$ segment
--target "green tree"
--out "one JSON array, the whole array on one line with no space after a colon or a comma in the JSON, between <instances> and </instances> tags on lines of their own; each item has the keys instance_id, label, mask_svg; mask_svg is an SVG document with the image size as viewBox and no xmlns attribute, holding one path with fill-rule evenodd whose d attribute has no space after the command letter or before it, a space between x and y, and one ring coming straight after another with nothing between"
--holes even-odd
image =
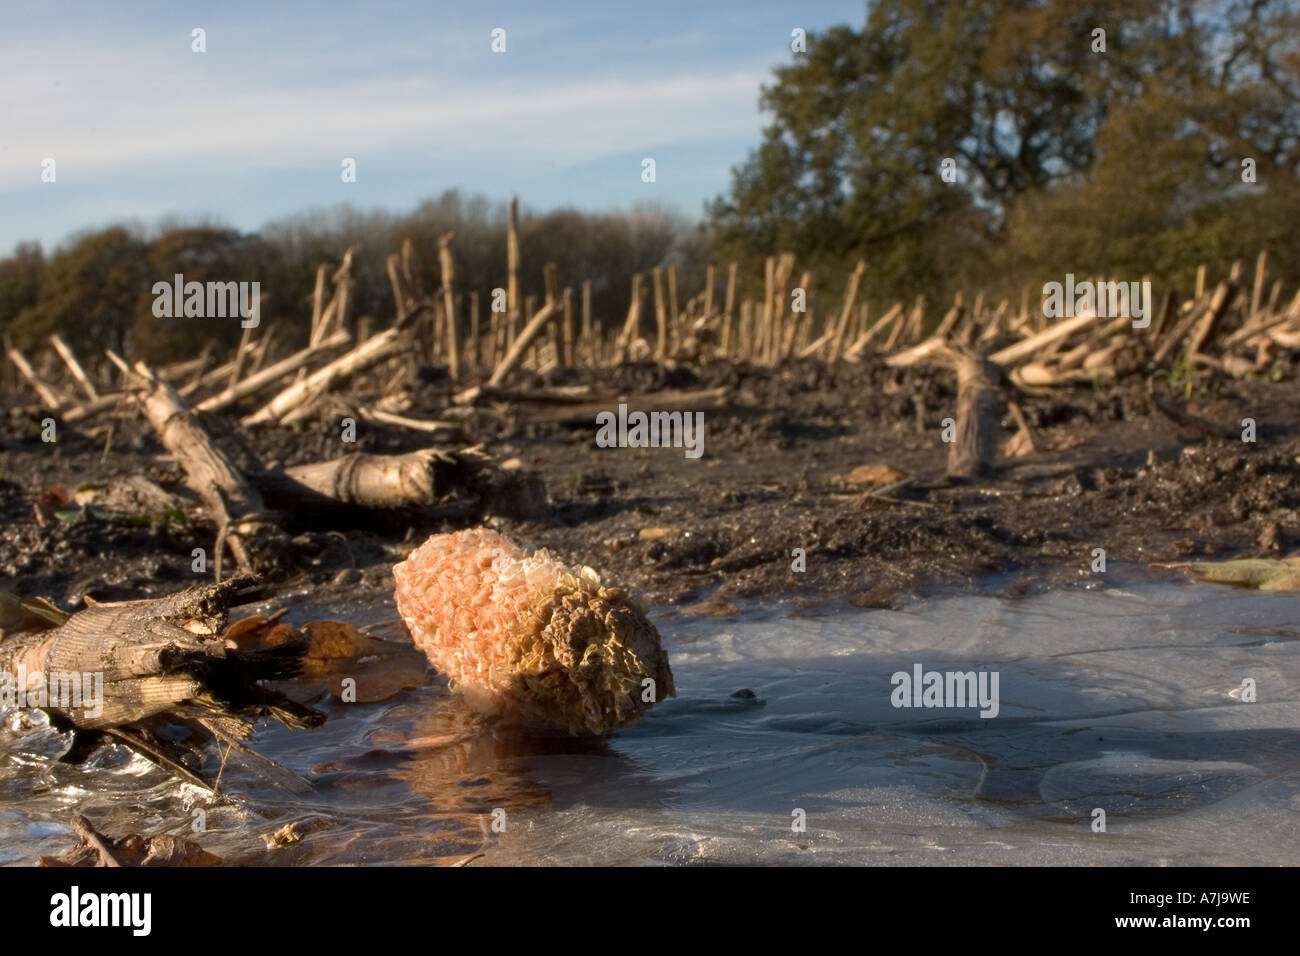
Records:
<instances>
[{"instance_id":1,"label":"green tree","mask_svg":"<svg viewBox=\"0 0 1300 956\"><path fill-rule=\"evenodd\" d=\"M128 341L138 299L142 289L148 289L144 242L124 227L112 227L82 236L70 246L55 253L41 276L38 299L15 317L11 329L18 346L26 348L43 348L47 337L56 331L64 335L74 348L97 351L108 348L123 352Z\"/></svg>"},{"instance_id":2,"label":"green tree","mask_svg":"<svg viewBox=\"0 0 1300 956\"><path fill-rule=\"evenodd\" d=\"M871 7L862 31L840 26L809 38L809 51L778 70L760 100L772 119L758 148L734 171L731 191L709 207L717 248L725 255L754 257L792 250L807 267L844 269L859 256L869 262L867 293L944 295L971 283L1010 286L1042 269L1170 266L1173 245L1243 211L1239 159L1255 155L1279 203L1293 189L1296 177L1300 62L1295 0L1103 0L1082 7L1072 0L882 0ZM953 182L941 176L944 160L952 160ZM1240 243L1257 239L1247 227Z\"/></svg>"},{"instance_id":3,"label":"green tree","mask_svg":"<svg viewBox=\"0 0 1300 956\"><path fill-rule=\"evenodd\" d=\"M12 256L0 261L0 332L4 331L22 310L31 306L37 301L41 278L46 266L45 258L39 243L18 243Z\"/></svg>"}]
</instances>

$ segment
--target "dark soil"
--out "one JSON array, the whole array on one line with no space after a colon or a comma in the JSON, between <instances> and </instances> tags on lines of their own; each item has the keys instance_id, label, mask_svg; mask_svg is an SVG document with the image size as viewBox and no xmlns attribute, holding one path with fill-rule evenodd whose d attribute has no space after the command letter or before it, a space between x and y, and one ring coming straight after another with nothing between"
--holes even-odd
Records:
<instances>
[{"instance_id":1,"label":"dark soil","mask_svg":"<svg viewBox=\"0 0 1300 956\"><path fill-rule=\"evenodd\" d=\"M443 419L460 413L467 436L501 461L515 458L545 478L552 507L545 521L489 520L498 530L527 544L546 547L659 604L692 604L716 595L709 607L725 608L729 597L882 607L927 588L977 586L993 571L1011 592L1090 577L1094 549L1104 549L1107 562L1151 563L1288 552L1300 543L1300 397L1288 368L1280 382L1207 378L1187 389L1158 385L1166 400L1226 426L1256 419L1256 442L1210 438L1155 411L1140 375L1109 385L1015 395L1034 429L1039 452L1000 463L993 479L966 485L945 481L941 420L955 413L955 383L945 371L890 369L873 359L860 365L797 362L775 370L720 364L669 369L650 365L519 378L513 386L588 384L611 395L727 386L733 402L726 411L705 412L704 457L688 460L680 448L598 449L594 425L526 424L528 410L503 404L449 411L450 385L436 374L424 374L408 416ZM125 409L113 421L112 433L92 435L61 424L56 444L40 441L40 409L12 407L0 420L0 586L75 607L84 599L112 600L173 590L200 577L191 567L193 548L211 549L216 531L141 418ZM319 587L390 586L390 565L430 534L455 528L417 513L377 514L362 527L302 527L284 515L295 545L288 560L267 572L274 582ZM293 427L243 429L233 416L204 419L212 435L244 467L298 464L358 451L393 453L427 446L427 434L358 423L356 444L342 443L337 417ZM858 465L887 464L911 479L890 489L850 485L844 477ZM794 549L805 549L806 571L793 571ZM1015 432L1004 413L1002 439Z\"/></svg>"}]
</instances>

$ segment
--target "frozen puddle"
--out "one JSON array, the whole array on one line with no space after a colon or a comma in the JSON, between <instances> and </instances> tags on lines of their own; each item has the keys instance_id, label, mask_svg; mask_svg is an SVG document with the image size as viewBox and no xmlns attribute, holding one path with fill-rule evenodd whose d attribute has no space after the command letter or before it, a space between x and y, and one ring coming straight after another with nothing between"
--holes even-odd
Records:
<instances>
[{"instance_id":1,"label":"frozen puddle","mask_svg":"<svg viewBox=\"0 0 1300 956\"><path fill-rule=\"evenodd\" d=\"M291 733L264 724L253 742L266 754L302 773L318 771L317 790L303 798L255 789L210 812L203 847L235 863L434 863L483 852L476 864L957 864L1293 864L1300 851L1300 597L1194 584L1148 582L1096 591L1066 591L1015 601L976 595L934 599L896 611L858 611L811 617L749 615L736 621L661 616L657 621L670 651L679 697L656 706L643 724L598 741L487 735L435 684L376 705L333 705L329 722L318 731ZM65 824L74 807L112 834L163 829L186 834L197 794L123 752L106 752L94 774L52 763L63 739L42 726L19 726L10 715L0 779L0 860L19 863L72 846ZM922 670L997 673L998 715L981 719L978 708L895 708L891 674ZM298 845L267 853L259 836L297 818L308 832ZM362 613L358 624L392 617L391 606ZM398 749L414 737L433 742L412 754ZM1246 678L1255 680L1257 701L1241 700ZM1095 810L1105 812L1105 833L1092 831Z\"/></svg>"}]
</instances>

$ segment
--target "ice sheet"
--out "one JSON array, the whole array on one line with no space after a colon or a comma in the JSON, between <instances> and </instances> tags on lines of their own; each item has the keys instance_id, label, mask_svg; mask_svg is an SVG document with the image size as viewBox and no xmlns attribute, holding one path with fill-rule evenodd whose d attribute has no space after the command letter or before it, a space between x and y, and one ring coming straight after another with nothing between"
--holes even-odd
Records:
<instances>
[{"instance_id":1,"label":"ice sheet","mask_svg":"<svg viewBox=\"0 0 1300 956\"><path fill-rule=\"evenodd\" d=\"M1136 579L1127 587L1063 591L1017 600L978 595L935 598L894 611L844 611L803 617L751 607L736 621L658 615L681 696L659 704L642 724L597 741L484 732L436 682L381 705L335 705L324 728L295 733L264 724L253 742L264 753L304 774L318 768L317 790L305 797L234 788L235 803L209 809L205 834L191 833L191 810L207 799L122 750L103 751L89 770L55 764L66 740L29 715L8 716L0 778L0 860L18 864L71 846L66 821L75 808L111 834L164 830L191 835L211 851L239 863L437 863L483 852L476 864L771 864L1295 864L1300 852L1300 596ZM923 670L998 672L1001 710L990 720L969 708L896 708L891 701L891 674ZM259 837L291 819L304 820L307 836L296 846L265 852ZM390 604L334 612L362 622L392 621ZM1257 701L1240 699L1244 678L1255 680ZM1106 832L1093 832L1096 809L1105 811ZM414 737L427 742L412 753L402 749ZM295 610L301 620L331 609ZM792 829L801 810L807 829Z\"/></svg>"}]
</instances>

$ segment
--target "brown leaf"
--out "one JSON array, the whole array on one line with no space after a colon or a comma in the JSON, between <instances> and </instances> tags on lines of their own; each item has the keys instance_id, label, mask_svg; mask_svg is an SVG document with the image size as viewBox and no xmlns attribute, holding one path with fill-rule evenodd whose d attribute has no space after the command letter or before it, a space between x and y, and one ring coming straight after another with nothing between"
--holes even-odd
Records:
<instances>
[{"instance_id":1,"label":"brown leaf","mask_svg":"<svg viewBox=\"0 0 1300 956\"><path fill-rule=\"evenodd\" d=\"M287 625L277 623L288 610L282 609L268 617L260 614L254 614L231 623L222 637L230 648L240 650L255 650L283 643L291 637L297 635L297 631Z\"/></svg>"},{"instance_id":2,"label":"brown leaf","mask_svg":"<svg viewBox=\"0 0 1300 956\"><path fill-rule=\"evenodd\" d=\"M22 598L0 588L0 632L6 633L27 632L37 632L61 626L71 616L42 598Z\"/></svg>"}]
</instances>

